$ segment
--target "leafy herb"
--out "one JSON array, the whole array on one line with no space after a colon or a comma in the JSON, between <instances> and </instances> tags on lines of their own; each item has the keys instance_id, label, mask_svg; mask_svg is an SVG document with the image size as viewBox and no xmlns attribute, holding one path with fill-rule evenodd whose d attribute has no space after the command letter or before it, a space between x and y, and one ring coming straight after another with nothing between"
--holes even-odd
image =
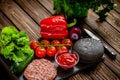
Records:
<instances>
[{"instance_id":1,"label":"leafy herb","mask_svg":"<svg viewBox=\"0 0 120 80\"><path fill-rule=\"evenodd\" d=\"M2 55L7 59L11 60L15 62L20 62L24 61L27 57L28 56L33 54L35 52L30 48L29 44L30 44L29 38L28 38L26 33L22 31L19 32L14 26L9 26L4 28L3 27L0 37L0 54Z\"/></svg>"},{"instance_id":2,"label":"leafy herb","mask_svg":"<svg viewBox=\"0 0 120 80\"><path fill-rule=\"evenodd\" d=\"M106 13L115 8L116 4L114 4L113 0L54 0L54 8L56 12L56 14L60 14L64 15L67 19L75 18L78 19L84 17L86 17L88 13L88 10L91 9L96 12L99 16L99 21L104 21L107 16ZM103 8L98 8L101 7Z\"/></svg>"}]
</instances>

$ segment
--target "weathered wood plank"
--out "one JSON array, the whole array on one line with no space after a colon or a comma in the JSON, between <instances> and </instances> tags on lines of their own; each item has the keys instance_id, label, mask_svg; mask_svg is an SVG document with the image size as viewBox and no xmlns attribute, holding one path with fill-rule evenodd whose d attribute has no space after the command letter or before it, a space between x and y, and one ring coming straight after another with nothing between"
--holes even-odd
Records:
<instances>
[{"instance_id":1,"label":"weathered wood plank","mask_svg":"<svg viewBox=\"0 0 120 80\"><path fill-rule=\"evenodd\" d=\"M108 23L114 27L114 28L120 32L120 14L113 10L109 12L108 15L107 19L106 19Z\"/></svg>"},{"instance_id":2,"label":"weathered wood plank","mask_svg":"<svg viewBox=\"0 0 120 80\"><path fill-rule=\"evenodd\" d=\"M46 7L46 9L48 9L50 13L54 14L55 12L53 8L53 3L54 5L53 0L38 0L42 5Z\"/></svg>"},{"instance_id":3,"label":"weathered wood plank","mask_svg":"<svg viewBox=\"0 0 120 80\"><path fill-rule=\"evenodd\" d=\"M12 24L2 12L0 10L0 32L2 31L2 27L3 28L6 26L12 25Z\"/></svg>"},{"instance_id":4,"label":"weathered wood plank","mask_svg":"<svg viewBox=\"0 0 120 80\"><path fill-rule=\"evenodd\" d=\"M92 77L93 77L93 80L118 80L119 78L111 71L105 66L104 65L103 63L100 63L94 71L90 71L88 74Z\"/></svg>"},{"instance_id":5,"label":"weathered wood plank","mask_svg":"<svg viewBox=\"0 0 120 80\"><path fill-rule=\"evenodd\" d=\"M16 4L12 1L8 1L10 2L0 3L1 8L0 6L1 11L5 13L8 18L14 23L17 28L21 30L26 31L31 40L34 39L38 39L40 37L39 30L39 26L30 18L32 17L30 17Z\"/></svg>"},{"instance_id":6,"label":"weathered wood plank","mask_svg":"<svg viewBox=\"0 0 120 80\"><path fill-rule=\"evenodd\" d=\"M95 69L87 72L83 72L76 75L68 79L71 80L92 80L90 79L95 80L118 80L119 78L111 71L102 63L100 63ZM87 79L86 77L87 75ZM108 75L108 73L109 73L109 74ZM81 78L80 79L80 77L81 77Z\"/></svg>"},{"instance_id":7,"label":"weathered wood plank","mask_svg":"<svg viewBox=\"0 0 120 80\"><path fill-rule=\"evenodd\" d=\"M85 20L86 24L87 24L96 32L108 43L113 47L120 53L120 33L114 29L111 25L106 22L101 23L97 22L96 23L96 19L99 17L91 11L90 10L88 16Z\"/></svg>"},{"instance_id":8,"label":"weathered wood plank","mask_svg":"<svg viewBox=\"0 0 120 80\"><path fill-rule=\"evenodd\" d=\"M90 77L92 76L90 76L84 72L81 72L77 74L76 75L69 78L68 80L94 80Z\"/></svg>"},{"instance_id":9,"label":"weathered wood plank","mask_svg":"<svg viewBox=\"0 0 120 80\"><path fill-rule=\"evenodd\" d=\"M115 62L110 60L106 58L105 62L104 62L107 66L107 67L111 69L113 73L114 72L120 79L120 65L116 64Z\"/></svg>"},{"instance_id":10,"label":"weathered wood plank","mask_svg":"<svg viewBox=\"0 0 120 80\"><path fill-rule=\"evenodd\" d=\"M4 27L6 26L13 25L2 12L0 10L0 30Z\"/></svg>"},{"instance_id":11,"label":"weathered wood plank","mask_svg":"<svg viewBox=\"0 0 120 80\"><path fill-rule=\"evenodd\" d=\"M51 14L40 4L39 3L37 0L16 0L16 1L28 14L39 24L40 21L45 18L51 16ZM47 0L44 0L45 1ZM42 0L41 0L41 1L42 1Z\"/></svg>"},{"instance_id":12,"label":"weathered wood plank","mask_svg":"<svg viewBox=\"0 0 120 80\"><path fill-rule=\"evenodd\" d=\"M120 14L120 0L114 0L114 1L117 5L118 6L114 9Z\"/></svg>"}]
</instances>

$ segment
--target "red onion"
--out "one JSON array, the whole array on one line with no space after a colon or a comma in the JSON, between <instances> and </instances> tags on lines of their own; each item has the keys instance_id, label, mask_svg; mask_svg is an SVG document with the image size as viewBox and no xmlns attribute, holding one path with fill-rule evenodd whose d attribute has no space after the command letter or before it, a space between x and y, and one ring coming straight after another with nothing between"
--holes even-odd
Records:
<instances>
[{"instance_id":1,"label":"red onion","mask_svg":"<svg viewBox=\"0 0 120 80\"><path fill-rule=\"evenodd\" d=\"M80 28L76 27L72 27L70 31L70 37L72 40L76 40L80 39L81 35L81 31Z\"/></svg>"}]
</instances>

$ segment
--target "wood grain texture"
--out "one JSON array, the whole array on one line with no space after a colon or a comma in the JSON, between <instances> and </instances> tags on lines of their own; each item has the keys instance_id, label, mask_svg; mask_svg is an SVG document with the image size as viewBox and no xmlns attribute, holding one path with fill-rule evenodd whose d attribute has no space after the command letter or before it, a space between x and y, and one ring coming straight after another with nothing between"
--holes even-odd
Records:
<instances>
[{"instance_id":1,"label":"wood grain texture","mask_svg":"<svg viewBox=\"0 0 120 80\"><path fill-rule=\"evenodd\" d=\"M1 3L0 5L1 7L0 8L6 15L15 25L15 27L16 25L18 29L19 28L21 30L26 31L29 36L31 40L34 39L38 39L40 37L39 30L40 30L38 25L31 19L32 18L28 16L17 4L12 1L11 1L7 3Z\"/></svg>"},{"instance_id":2,"label":"wood grain texture","mask_svg":"<svg viewBox=\"0 0 120 80\"><path fill-rule=\"evenodd\" d=\"M50 16L52 15L40 4L39 3L37 0L16 0L16 1L22 8L23 9L28 13L26 14L28 14L39 24L41 20ZM43 0L45 1L47 0Z\"/></svg>"},{"instance_id":3,"label":"wood grain texture","mask_svg":"<svg viewBox=\"0 0 120 80\"><path fill-rule=\"evenodd\" d=\"M120 65L116 64L114 61L110 61L110 60L106 58L105 63L107 66L107 67L111 69L114 74L116 74L120 79ZM109 72L109 74L110 74L110 73Z\"/></svg>"},{"instance_id":4,"label":"wood grain texture","mask_svg":"<svg viewBox=\"0 0 120 80\"><path fill-rule=\"evenodd\" d=\"M90 9L88 16L85 20L86 24L87 24L97 33L108 43L112 46L120 53L120 33L114 29L111 25L106 22L100 23L101 22L96 22L96 21L98 17L96 14L94 14Z\"/></svg>"},{"instance_id":5,"label":"wood grain texture","mask_svg":"<svg viewBox=\"0 0 120 80\"><path fill-rule=\"evenodd\" d=\"M53 0L37 0L47 9L48 9L49 12L53 14L55 13L54 9L53 8L53 3L54 5Z\"/></svg>"},{"instance_id":6,"label":"wood grain texture","mask_svg":"<svg viewBox=\"0 0 120 80\"><path fill-rule=\"evenodd\" d=\"M118 6L114 9L119 13L120 13L120 0L114 0L114 1L117 5Z\"/></svg>"},{"instance_id":7,"label":"wood grain texture","mask_svg":"<svg viewBox=\"0 0 120 80\"><path fill-rule=\"evenodd\" d=\"M96 68L93 70L87 72L83 72L79 73L76 75L68 79L71 80L117 80L120 78L118 77L106 66L105 65L104 63L99 63L101 64L98 64ZM109 73L109 74L108 75L108 73Z\"/></svg>"},{"instance_id":8,"label":"wood grain texture","mask_svg":"<svg viewBox=\"0 0 120 80\"><path fill-rule=\"evenodd\" d=\"M95 71L92 71L89 73L88 74L93 77L94 80L116 80L120 78L118 77L110 70L108 70L110 69L103 65L105 64L101 63L101 64L96 67ZM109 73L109 74L108 75L108 73Z\"/></svg>"},{"instance_id":9,"label":"wood grain texture","mask_svg":"<svg viewBox=\"0 0 120 80\"><path fill-rule=\"evenodd\" d=\"M108 15L107 20L107 22L111 25L118 31L119 31L120 34L120 16L118 12L117 14L117 12L113 10L111 11L106 15Z\"/></svg>"},{"instance_id":10,"label":"wood grain texture","mask_svg":"<svg viewBox=\"0 0 120 80\"><path fill-rule=\"evenodd\" d=\"M69 80L93 80L91 76L90 76L84 72L83 72L76 74L73 78L73 76L68 79Z\"/></svg>"},{"instance_id":11,"label":"wood grain texture","mask_svg":"<svg viewBox=\"0 0 120 80\"><path fill-rule=\"evenodd\" d=\"M0 30L4 27L6 26L13 25L4 14L0 11Z\"/></svg>"},{"instance_id":12,"label":"wood grain texture","mask_svg":"<svg viewBox=\"0 0 120 80\"><path fill-rule=\"evenodd\" d=\"M104 23L96 22L96 20L98 17L97 15L90 10L88 14L88 17L83 21L83 25L80 24L80 27L84 27L90 30L91 31L101 39L101 41L108 45L112 50L113 52L117 53L117 56L115 60L111 60L107 55L105 55L106 57L104 62L102 62L95 67L94 70L91 70L87 72L86 71L80 72L75 75L67 79L70 80L119 80L120 76L120 0L117 0L114 2L118 4L117 8L116 8L108 13L107 21L103 22ZM40 32L39 22L43 19L48 17L54 15L55 11L53 9L53 0L1 0L0 7L0 28L1 30L4 26L13 25L16 27L20 30L26 31L31 40L36 39L37 39L40 37L39 30Z\"/></svg>"}]
</instances>

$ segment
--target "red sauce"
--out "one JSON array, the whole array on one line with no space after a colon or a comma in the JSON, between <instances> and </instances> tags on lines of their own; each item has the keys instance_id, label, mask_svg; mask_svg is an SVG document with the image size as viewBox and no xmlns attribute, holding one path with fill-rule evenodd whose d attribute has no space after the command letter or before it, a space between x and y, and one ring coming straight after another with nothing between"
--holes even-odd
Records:
<instances>
[{"instance_id":1,"label":"red sauce","mask_svg":"<svg viewBox=\"0 0 120 80\"><path fill-rule=\"evenodd\" d=\"M64 69L68 69L74 67L78 59L76 55L77 54L67 53L62 53L64 54L60 54L57 56L57 60L60 66Z\"/></svg>"}]
</instances>

